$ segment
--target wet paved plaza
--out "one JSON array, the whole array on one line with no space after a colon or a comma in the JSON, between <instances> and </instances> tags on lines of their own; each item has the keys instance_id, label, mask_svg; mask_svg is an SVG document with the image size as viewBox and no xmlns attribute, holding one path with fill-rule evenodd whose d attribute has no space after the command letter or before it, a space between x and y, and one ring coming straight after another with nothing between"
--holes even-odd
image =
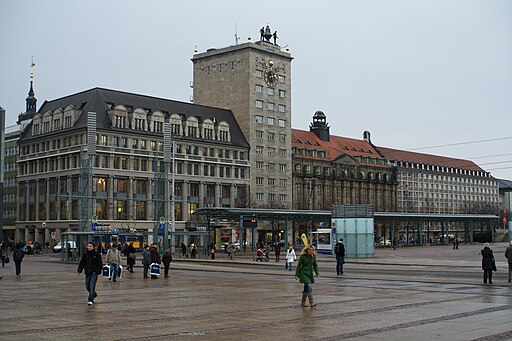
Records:
<instances>
[{"instance_id":1,"label":"wet paved plaza","mask_svg":"<svg viewBox=\"0 0 512 341\"><path fill-rule=\"evenodd\" d=\"M498 262L498 272L491 287L482 285L478 251L482 246L475 245L463 247L457 252L448 247L405 248L397 250L378 250L375 258L368 260L348 260L345 276L336 277L333 260L319 255L321 275L314 287L314 295L318 306L314 308L300 308L300 293L302 288L280 263L271 262L254 264L248 255L237 257L237 262L229 262L219 254L217 261L175 261L171 266L171 278L142 279L142 268L114 283L99 277L97 304L88 307L83 275L76 276L76 264L59 263L54 255L25 257L21 278L15 278L12 264L0 271L0 295L1 317L0 340L262 340L512 340L512 285L506 282L506 268L502 254L506 244L492 245Z\"/></svg>"}]
</instances>

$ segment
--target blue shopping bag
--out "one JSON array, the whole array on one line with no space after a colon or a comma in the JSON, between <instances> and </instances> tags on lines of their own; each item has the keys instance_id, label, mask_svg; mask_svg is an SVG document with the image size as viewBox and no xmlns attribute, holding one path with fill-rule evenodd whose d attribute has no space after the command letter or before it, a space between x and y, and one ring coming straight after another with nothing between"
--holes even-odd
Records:
<instances>
[{"instance_id":1,"label":"blue shopping bag","mask_svg":"<svg viewBox=\"0 0 512 341\"><path fill-rule=\"evenodd\" d=\"M102 272L102 276L106 278L110 278L111 274L111 269L109 265L105 265L104 267L103 265Z\"/></svg>"},{"instance_id":2,"label":"blue shopping bag","mask_svg":"<svg viewBox=\"0 0 512 341\"><path fill-rule=\"evenodd\" d=\"M160 265L157 263L152 263L150 266L150 274L153 275L159 276L160 274Z\"/></svg>"}]
</instances>

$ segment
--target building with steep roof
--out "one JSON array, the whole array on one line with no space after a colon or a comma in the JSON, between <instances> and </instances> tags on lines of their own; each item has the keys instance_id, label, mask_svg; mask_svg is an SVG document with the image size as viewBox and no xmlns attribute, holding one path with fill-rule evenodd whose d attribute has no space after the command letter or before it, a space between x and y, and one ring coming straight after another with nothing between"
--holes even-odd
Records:
<instances>
[{"instance_id":1,"label":"building with steep roof","mask_svg":"<svg viewBox=\"0 0 512 341\"><path fill-rule=\"evenodd\" d=\"M325 113L318 111L314 115L309 131L292 129L293 185L293 209L324 210L329 210L331 205L350 204L373 204L376 211L394 211L396 207L396 194L395 177L393 168L388 162L368 141L330 135Z\"/></svg>"},{"instance_id":2,"label":"building with steep roof","mask_svg":"<svg viewBox=\"0 0 512 341\"><path fill-rule=\"evenodd\" d=\"M53 100L45 101L24 130L19 140L18 173L19 198L18 203L17 239L47 241L52 231L60 232L75 229L80 216L83 185L83 159L91 158L91 213L102 223L117 227L144 230L151 229L159 217L153 205L155 177L164 157L164 125L168 123L174 141L175 207L176 229L186 230L187 222L196 220L195 211L199 206L240 207L246 206L249 189L249 145L231 111L217 108L101 88L95 88ZM95 152L90 152L90 132L94 138ZM94 125L89 121L91 112L97 114Z\"/></svg>"}]
</instances>

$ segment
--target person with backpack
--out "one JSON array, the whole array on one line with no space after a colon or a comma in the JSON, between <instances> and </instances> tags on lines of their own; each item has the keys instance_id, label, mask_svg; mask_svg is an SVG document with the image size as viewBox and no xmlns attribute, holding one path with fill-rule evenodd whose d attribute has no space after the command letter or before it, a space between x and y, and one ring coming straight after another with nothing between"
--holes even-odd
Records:
<instances>
[{"instance_id":1,"label":"person with backpack","mask_svg":"<svg viewBox=\"0 0 512 341\"><path fill-rule=\"evenodd\" d=\"M24 253L22 244L18 243L18 245L17 243L13 252L13 260L15 264L16 274L17 278L21 277L21 264L24 257Z\"/></svg>"},{"instance_id":2,"label":"person with backpack","mask_svg":"<svg viewBox=\"0 0 512 341\"><path fill-rule=\"evenodd\" d=\"M337 275L343 275L343 265L345 262L344 257L345 259L345 248L343 242L343 238L340 238L338 242L336 243L335 248L336 262L336 267Z\"/></svg>"}]
</instances>

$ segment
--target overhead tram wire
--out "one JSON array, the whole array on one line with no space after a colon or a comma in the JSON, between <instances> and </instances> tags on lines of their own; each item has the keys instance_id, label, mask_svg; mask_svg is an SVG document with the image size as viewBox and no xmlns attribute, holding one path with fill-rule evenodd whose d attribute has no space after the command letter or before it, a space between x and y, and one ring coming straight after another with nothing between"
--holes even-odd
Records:
<instances>
[{"instance_id":1,"label":"overhead tram wire","mask_svg":"<svg viewBox=\"0 0 512 341\"><path fill-rule=\"evenodd\" d=\"M428 149L445 147L452 146L463 145L479 143L497 141L512 139L512 136L508 137L504 137L492 139L480 140L463 142L448 144L432 146L415 148L409 149L413 151L416 150L421 150Z\"/></svg>"}]
</instances>

